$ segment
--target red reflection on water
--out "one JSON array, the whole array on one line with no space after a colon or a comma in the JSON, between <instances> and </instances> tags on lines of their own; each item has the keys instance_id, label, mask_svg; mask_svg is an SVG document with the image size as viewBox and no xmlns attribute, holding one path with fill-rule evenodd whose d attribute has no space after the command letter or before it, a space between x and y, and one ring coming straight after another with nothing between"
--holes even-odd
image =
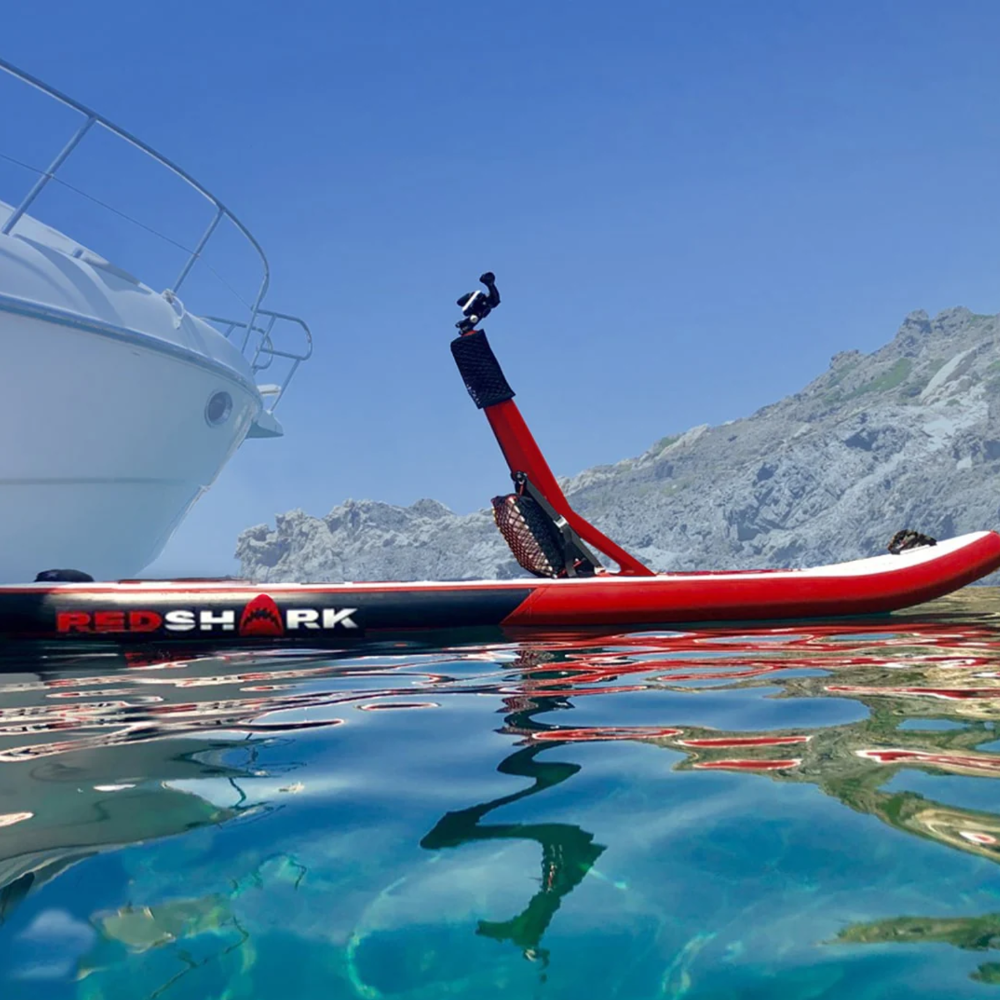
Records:
<instances>
[{"instance_id":1,"label":"red reflection on water","mask_svg":"<svg viewBox=\"0 0 1000 1000\"><path fill-rule=\"evenodd\" d=\"M69 676L43 668L36 679L0 683L0 697L42 691L47 704L0 709L0 737L78 729L86 734L87 746L196 731L336 725L318 710L349 705L364 711L440 707L439 696L457 694L496 698L507 718L501 732L530 741L559 742L662 740L680 749L705 751L806 744L813 736L800 732L714 734L699 725L679 729L670 718L651 726L612 725L553 728L534 718L556 710L572 709L577 698L597 696L696 691L701 698L717 690L783 688L798 697L841 696L924 696L949 702L1000 698L1000 688L983 685L1000 657L1000 640L990 628L977 624L890 620L742 630L702 629L635 632L533 632L516 641L439 648L401 643L369 652L355 646L348 660L328 651L261 650L177 651L164 648L123 651L119 660L129 669L114 671L105 664L100 673L81 673L78 666ZM766 770L798 766L796 761L699 760L695 766ZM871 682L899 669L925 672L923 682L888 687ZM69 742L1 751L21 755L83 748ZM977 688L940 683L942 670L957 678L975 668ZM303 713L307 722L264 721L267 716L292 710ZM821 684L831 674L856 674L856 684ZM619 703L609 698L603 703L610 712ZM696 687L700 681L713 681L713 687Z\"/></svg>"},{"instance_id":2,"label":"red reflection on water","mask_svg":"<svg viewBox=\"0 0 1000 1000\"><path fill-rule=\"evenodd\" d=\"M998 838L992 835L977 831L960 830L959 833L965 839L973 843L989 846L999 844Z\"/></svg>"},{"instance_id":3,"label":"red reflection on water","mask_svg":"<svg viewBox=\"0 0 1000 1000\"><path fill-rule=\"evenodd\" d=\"M719 748L749 746L775 746L807 742L812 737L808 735L789 735L785 736L724 737L677 740L681 745L696 747L715 747Z\"/></svg>"},{"instance_id":4,"label":"red reflection on water","mask_svg":"<svg viewBox=\"0 0 1000 1000\"><path fill-rule=\"evenodd\" d=\"M749 770L784 770L798 767L802 762L802 758L793 758L784 760L765 760L731 759L695 762L692 767L700 769L726 769Z\"/></svg>"},{"instance_id":5,"label":"red reflection on water","mask_svg":"<svg viewBox=\"0 0 1000 1000\"><path fill-rule=\"evenodd\" d=\"M378 711L402 709L419 709L436 708L440 707L440 703L430 702L394 702L385 704L375 703L361 704L356 706L359 710L366 711Z\"/></svg>"},{"instance_id":6,"label":"red reflection on water","mask_svg":"<svg viewBox=\"0 0 1000 1000\"><path fill-rule=\"evenodd\" d=\"M551 741L555 742L617 740L636 740L666 738L678 735L683 730L675 728L635 727L591 727L589 728L540 730L527 732L529 739L536 741Z\"/></svg>"},{"instance_id":7,"label":"red reflection on water","mask_svg":"<svg viewBox=\"0 0 1000 1000\"><path fill-rule=\"evenodd\" d=\"M965 769L980 771L1000 771L1000 757L981 755L938 753L899 748L880 748L878 749L863 749L854 751L858 756L885 764L905 762L932 764L948 768Z\"/></svg>"}]
</instances>

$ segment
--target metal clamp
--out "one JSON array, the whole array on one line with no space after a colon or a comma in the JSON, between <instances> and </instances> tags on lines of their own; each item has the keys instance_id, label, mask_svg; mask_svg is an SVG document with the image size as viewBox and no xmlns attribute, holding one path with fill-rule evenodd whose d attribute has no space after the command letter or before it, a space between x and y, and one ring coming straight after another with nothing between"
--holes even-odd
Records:
<instances>
[{"instance_id":1,"label":"metal clamp","mask_svg":"<svg viewBox=\"0 0 1000 1000\"><path fill-rule=\"evenodd\" d=\"M462 310L464 319L455 324L462 334L469 333L500 303L500 296L495 284L495 275L491 272L487 272L480 276L479 281L487 287L486 293L479 290L465 294L457 300L457 304Z\"/></svg>"}]
</instances>

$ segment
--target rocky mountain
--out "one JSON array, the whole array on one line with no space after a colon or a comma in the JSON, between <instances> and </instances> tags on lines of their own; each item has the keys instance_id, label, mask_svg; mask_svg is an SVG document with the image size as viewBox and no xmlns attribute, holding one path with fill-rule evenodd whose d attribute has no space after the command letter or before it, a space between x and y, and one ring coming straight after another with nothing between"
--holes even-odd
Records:
<instances>
[{"instance_id":1,"label":"rocky mountain","mask_svg":"<svg viewBox=\"0 0 1000 1000\"><path fill-rule=\"evenodd\" d=\"M1000 316L978 315L957 307L931 318L921 310L907 316L891 343L868 355L853 350L835 355L828 370L801 391L740 420L665 437L640 456L584 472L561 482L576 510L655 569L794 567L851 559L882 552L893 532L905 526L939 537L996 526L1000 520ZM458 516L431 499L403 508L376 502L348 500L320 518L295 510L241 533L236 550L244 575L257 581L487 578L523 575L496 529L489 510Z\"/></svg>"}]
</instances>

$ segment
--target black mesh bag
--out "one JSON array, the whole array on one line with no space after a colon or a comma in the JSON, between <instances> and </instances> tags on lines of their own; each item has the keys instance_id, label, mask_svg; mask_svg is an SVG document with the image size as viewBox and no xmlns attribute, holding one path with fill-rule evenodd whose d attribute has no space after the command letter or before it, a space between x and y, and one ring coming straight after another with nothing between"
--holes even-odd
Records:
<instances>
[{"instance_id":1,"label":"black mesh bag","mask_svg":"<svg viewBox=\"0 0 1000 1000\"><path fill-rule=\"evenodd\" d=\"M565 569L565 560L562 545L553 526L539 504L529 496L512 494L492 498L492 503L495 521L519 565L532 574L542 577L556 577L562 575Z\"/></svg>"},{"instance_id":2,"label":"black mesh bag","mask_svg":"<svg viewBox=\"0 0 1000 1000\"><path fill-rule=\"evenodd\" d=\"M515 394L509 385L483 331L477 331L457 338L451 342L452 353L470 395L478 408L482 409L512 399Z\"/></svg>"}]
</instances>

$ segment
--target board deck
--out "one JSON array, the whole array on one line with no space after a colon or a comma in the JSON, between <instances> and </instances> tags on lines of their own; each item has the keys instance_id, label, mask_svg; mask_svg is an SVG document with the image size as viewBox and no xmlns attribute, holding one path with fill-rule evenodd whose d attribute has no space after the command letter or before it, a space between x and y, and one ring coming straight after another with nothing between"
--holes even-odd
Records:
<instances>
[{"instance_id":1,"label":"board deck","mask_svg":"<svg viewBox=\"0 0 1000 1000\"><path fill-rule=\"evenodd\" d=\"M0 586L0 635L12 638L207 640L300 640L304 643L355 638L378 632L499 626L515 628L666 624L688 622L780 621L853 616L901 610L943 596L1000 569L1000 534L985 530L902 552L807 569L670 573L647 576L598 575L584 578L487 580L481 581L253 585L236 580L137 581Z\"/></svg>"}]
</instances>

